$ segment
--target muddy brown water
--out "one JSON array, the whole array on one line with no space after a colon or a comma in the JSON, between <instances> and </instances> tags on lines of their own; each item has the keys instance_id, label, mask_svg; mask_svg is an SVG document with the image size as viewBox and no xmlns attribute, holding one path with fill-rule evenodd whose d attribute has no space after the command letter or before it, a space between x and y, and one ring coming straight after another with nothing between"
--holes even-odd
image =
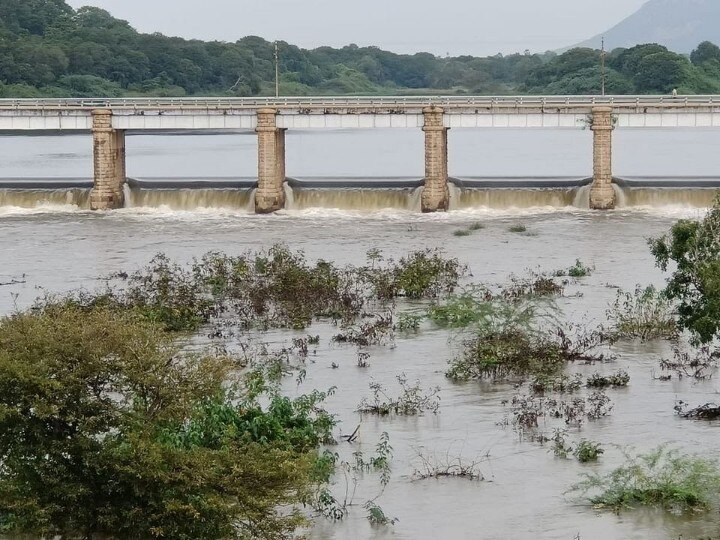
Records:
<instances>
[{"instance_id":1,"label":"muddy brown water","mask_svg":"<svg viewBox=\"0 0 720 540\"><path fill-rule=\"evenodd\" d=\"M356 367L356 348L330 344L335 327L318 323L308 333L321 335L321 344L308 361L306 381L299 387L290 379L285 386L290 395L334 386L338 389L326 404L339 417L341 432L350 433L361 422L360 439L354 446L343 442L337 449L346 460L357 449L370 456L382 432L388 432L394 451L392 480L377 502L397 523L391 527L370 526L361 504L379 491L375 475L361 478L349 517L338 524L319 519L309 535L315 539L530 539L591 540L720 538L720 516L713 514L682 515L640 510L616 514L595 510L566 493L585 471L607 471L623 462L622 447L648 451L664 443L690 453L718 458L718 423L681 421L672 410L677 398L697 405L717 399L717 381L656 381L660 359L669 352L664 342L616 344L617 361L596 366L569 366L568 371L586 374L626 369L631 377L629 388L607 391L615 406L611 416L585 424L580 432L570 431L571 442L584 438L601 442L607 451L596 465L555 458L548 447L520 440L513 429L497 425L510 412L501 404L517 392L511 385L453 384L443 376L448 362L456 352L462 336L424 324L418 335L397 334L394 347L371 347L368 369ZM376 248L395 258L411 250L438 247L467 264L473 275L468 282L499 283L527 268L549 270L570 267L577 258L596 267L593 275L570 285L558 305L569 320L600 324L618 286L630 291L637 283L662 285L664 276L654 265L645 240L666 231L677 218L701 216L702 203L668 197L602 214L569 205L470 206L450 213L424 216L404 208L341 209L306 207L270 216L253 216L243 208L145 206L97 215L72 205L0 206L0 284L16 279L25 283L0 286L0 313L28 306L40 293L95 286L98 276L139 267L160 251L182 262L212 250L236 253L280 243L305 251L310 259L327 258L339 263L362 264L367 250ZM370 396L369 383L378 380L396 394L396 376L402 373L426 387L440 385L440 413L412 417L360 418L355 410L362 397ZM52 163L65 175L80 174L86 158L82 144L70 144L66 138L47 139L58 147L56 155L36 155L38 145L21 138L0 139L0 148L13 146L15 153L0 153L8 175L42 176ZM483 482L462 479L414 480L419 454L478 460ZM197 137L197 160L225 175L231 152L224 138ZM178 137L134 141L143 158L134 164L140 174L158 174L141 166L153 156L169 170L176 166L169 153ZM303 334L273 331L259 337L278 346ZM466 237L453 237L453 231L480 220L486 227ZM388 174L399 173L401 157L387 153ZM525 166L552 168L542 156L532 155ZM709 174L714 164L704 161L687 174ZM422 304L400 304L399 311L422 312ZM509 226L523 222L529 234L510 233ZM584 153L580 144L563 151L571 155ZM334 481L337 495L345 491L341 476ZM321 159L313 138L314 153L301 160ZM512 163L512 174L532 174ZM639 151L661 138L654 133ZM183 166L186 152L173 150ZM174 175L197 173L176 169ZM640 163L631 173L642 174ZM180 143L189 153L190 141ZM324 174L315 169L303 174ZM397 150L406 157L413 152Z\"/></svg>"}]
</instances>

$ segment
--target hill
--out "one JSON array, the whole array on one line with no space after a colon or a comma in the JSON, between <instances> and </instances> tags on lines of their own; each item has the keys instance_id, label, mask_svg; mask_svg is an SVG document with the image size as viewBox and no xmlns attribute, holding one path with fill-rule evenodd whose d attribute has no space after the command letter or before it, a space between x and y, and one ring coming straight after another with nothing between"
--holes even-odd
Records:
<instances>
[{"instance_id":1,"label":"hill","mask_svg":"<svg viewBox=\"0 0 720 540\"><path fill-rule=\"evenodd\" d=\"M247 36L235 42L202 41L142 33L102 9L87 7L73 9L62 0L0 0L0 97L88 97L217 95L230 96L273 95L275 74L274 45L261 37ZM279 42L281 95L516 94L599 94L601 88L600 51L590 48L576 48L558 56L554 53L483 56L438 57L428 53L397 54L374 47L347 46L340 48L322 47L310 50ZM668 93L675 87L680 93L720 93L720 48L704 42L690 59L653 44L613 50L607 59L606 90L608 94ZM681 0L692 3L705 0Z\"/></svg>"},{"instance_id":2,"label":"hill","mask_svg":"<svg viewBox=\"0 0 720 540\"><path fill-rule=\"evenodd\" d=\"M625 19L609 30L576 46L583 47L599 48L601 44L601 36L605 37L606 45L610 48L629 47L639 43L658 43L675 52L688 54L700 43L704 41L720 43L720 0L650 0L635 13Z\"/></svg>"}]
</instances>

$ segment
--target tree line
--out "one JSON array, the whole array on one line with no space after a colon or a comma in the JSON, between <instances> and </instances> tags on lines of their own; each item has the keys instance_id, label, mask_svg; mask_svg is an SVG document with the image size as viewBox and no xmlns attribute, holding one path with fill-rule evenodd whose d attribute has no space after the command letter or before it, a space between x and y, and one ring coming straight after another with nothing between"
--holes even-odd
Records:
<instances>
[{"instance_id":1,"label":"tree line","mask_svg":"<svg viewBox=\"0 0 720 540\"><path fill-rule=\"evenodd\" d=\"M93 7L71 8L62 0L0 0L0 97L114 97L140 95L173 96L196 95L240 96L269 95L274 94L274 44L256 36L244 37L235 42L201 41L138 32L127 22L113 17L108 11ZM560 54L555 53L441 57L429 53L397 54L374 47L347 46L342 48L320 47L311 51L280 41L281 92L285 95L369 94L599 94L603 77L608 94L633 94L668 93L675 89L680 93L720 93L720 47L708 42L701 43L689 57L675 53L658 44L644 44L607 53L604 77L601 68L601 51L579 47Z\"/></svg>"}]
</instances>

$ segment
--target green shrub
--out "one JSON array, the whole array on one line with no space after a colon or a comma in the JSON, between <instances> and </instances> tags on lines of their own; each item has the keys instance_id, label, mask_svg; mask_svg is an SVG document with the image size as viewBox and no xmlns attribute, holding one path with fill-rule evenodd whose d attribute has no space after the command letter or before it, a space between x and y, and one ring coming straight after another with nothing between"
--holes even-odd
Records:
<instances>
[{"instance_id":1,"label":"green shrub","mask_svg":"<svg viewBox=\"0 0 720 540\"><path fill-rule=\"evenodd\" d=\"M597 461L604 452L600 444L582 439L573 452L574 456L582 463L585 463Z\"/></svg>"},{"instance_id":2,"label":"green shrub","mask_svg":"<svg viewBox=\"0 0 720 540\"><path fill-rule=\"evenodd\" d=\"M648 454L634 456L626 455L627 464L616 469L606 475L593 474L585 475L585 479L573 487L574 491L583 493L593 505L619 510L636 506L652 506L676 511L697 510L705 510L717 504L720 493L720 467L716 460L681 455L676 451L661 448Z\"/></svg>"},{"instance_id":3,"label":"green shrub","mask_svg":"<svg viewBox=\"0 0 720 540\"><path fill-rule=\"evenodd\" d=\"M590 276L594 270L594 268L585 265L578 259L572 267L567 270L567 276L575 278L580 278Z\"/></svg>"},{"instance_id":4,"label":"green shrub","mask_svg":"<svg viewBox=\"0 0 720 540\"><path fill-rule=\"evenodd\" d=\"M612 325L612 332L615 337L622 338L639 338L645 340L659 338L675 339L679 333L674 316L672 303L665 295L651 286L643 288L638 285L633 293L618 291L615 301L607 313L608 318Z\"/></svg>"},{"instance_id":5,"label":"green shrub","mask_svg":"<svg viewBox=\"0 0 720 540\"><path fill-rule=\"evenodd\" d=\"M133 310L104 306L90 307L59 301L0 320L0 456L0 526L4 534L37 537L218 539L249 536L277 540L288 538L306 521L298 506L309 498L315 482L311 476L319 442L327 441L334 420L319 407L324 395L317 393L291 400L269 392L265 383L256 377L239 381L233 362L223 357L185 355L171 343L172 334Z\"/></svg>"},{"instance_id":6,"label":"green shrub","mask_svg":"<svg viewBox=\"0 0 720 540\"><path fill-rule=\"evenodd\" d=\"M605 376L598 373L595 373L589 377L586 382L586 387L591 388L622 387L626 387L631 379L629 375L625 370L620 370L615 373Z\"/></svg>"}]
</instances>

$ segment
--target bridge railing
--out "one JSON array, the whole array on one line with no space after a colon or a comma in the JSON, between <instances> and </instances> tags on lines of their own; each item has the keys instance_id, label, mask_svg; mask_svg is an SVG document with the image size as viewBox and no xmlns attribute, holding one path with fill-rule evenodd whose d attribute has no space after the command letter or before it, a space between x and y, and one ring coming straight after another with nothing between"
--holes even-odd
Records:
<instances>
[{"instance_id":1,"label":"bridge railing","mask_svg":"<svg viewBox=\"0 0 720 540\"><path fill-rule=\"evenodd\" d=\"M280 109L391 108L403 109L420 108L433 105L449 108L545 108L568 107L591 107L597 105L609 105L616 108L669 107L711 107L720 106L720 95L704 95L682 96L661 95L625 96L405 96L366 96L253 98L207 98L201 97L179 98L76 98L54 99L0 99L0 110L89 110L101 108L122 109L186 109L190 108L213 109L241 109L276 108Z\"/></svg>"}]
</instances>

